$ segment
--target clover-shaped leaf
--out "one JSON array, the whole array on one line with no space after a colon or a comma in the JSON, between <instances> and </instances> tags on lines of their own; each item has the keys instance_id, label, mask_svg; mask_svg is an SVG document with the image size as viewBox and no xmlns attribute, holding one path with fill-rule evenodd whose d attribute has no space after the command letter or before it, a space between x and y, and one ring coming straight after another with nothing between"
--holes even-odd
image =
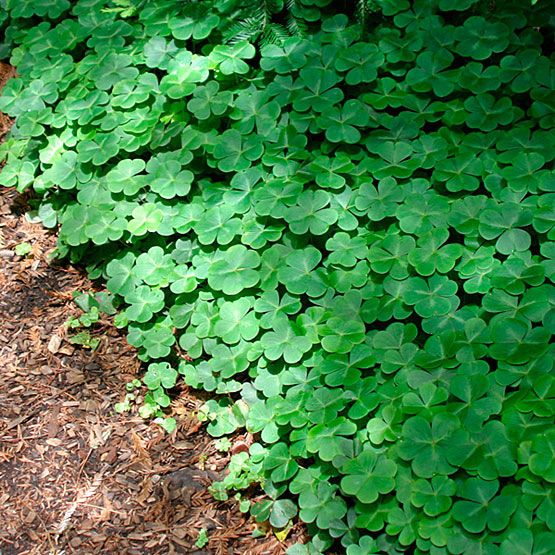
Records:
<instances>
[{"instance_id":1,"label":"clover-shaped leaf","mask_svg":"<svg viewBox=\"0 0 555 555\"><path fill-rule=\"evenodd\" d=\"M377 70L382 64L384 59L383 55L374 44L362 43L357 43L342 51L341 51L334 65L338 70L348 72L345 79L348 85L357 85L363 82L368 83L374 81L377 75Z\"/></svg>"},{"instance_id":2,"label":"clover-shaped leaf","mask_svg":"<svg viewBox=\"0 0 555 555\"><path fill-rule=\"evenodd\" d=\"M160 83L160 89L162 93L173 99L179 99L190 95L196 88L198 83L202 83L208 79L209 75L209 62L208 58L197 56L193 56L190 52L187 51L178 53L168 64L168 74L164 76Z\"/></svg>"},{"instance_id":3,"label":"clover-shaped leaf","mask_svg":"<svg viewBox=\"0 0 555 555\"><path fill-rule=\"evenodd\" d=\"M536 436L532 442L531 451L531 455L528 464L531 471L538 476L551 483L555 482L555 472L553 462L553 454L555 451L555 433L551 430L546 434Z\"/></svg>"},{"instance_id":4,"label":"clover-shaped leaf","mask_svg":"<svg viewBox=\"0 0 555 555\"><path fill-rule=\"evenodd\" d=\"M114 133L99 133L92 139L84 140L77 144L78 160L83 163L90 162L97 166L102 166L109 160L117 155L120 149L119 142L119 138Z\"/></svg>"},{"instance_id":5,"label":"clover-shaped leaf","mask_svg":"<svg viewBox=\"0 0 555 555\"><path fill-rule=\"evenodd\" d=\"M315 235L323 235L337 219L337 212L332 208L327 208L330 202L330 195L325 191L320 190L314 191L308 190L302 192L298 197L297 204L288 209L284 216L285 220L290 224L290 228L295 234L302 235L309 231Z\"/></svg>"},{"instance_id":6,"label":"clover-shaped leaf","mask_svg":"<svg viewBox=\"0 0 555 555\"><path fill-rule=\"evenodd\" d=\"M316 157L309 167L310 170L316 174L316 182L319 186L327 188L340 189L346 182L346 178L342 175L347 174L354 169L354 165L348 156L340 152L333 158L322 155Z\"/></svg>"},{"instance_id":7,"label":"clover-shaped leaf","mask_svg":"<svg viewBox=\"0 0 555 555\"><path fill-rule=\"evenodd\" d=\"M208 270L208 283L215 290L222 291L227 295L234 295L246 288L252 287L258 283L260 279L257 269L260 264L260 257L256 251L250 250L242 245L234 245L226 251L222 251L221 256L211 264Z\"/></svg>"},{"instance_id":8,"label":"clover-shaped leaf","mask_svg":"<svg viewBox=\"0 0 555 555\"><path fill-rule=\"evenodd\" d=\"M446 277L435 274L428 281L421 278L409 278L403 290L403 299L405 303L415 306L415 311L421 316L427 318L434 316L446 315L457 300L455 296L457 289L457 284Z\"/></svg>"},{"instance_id":9,"label":"clover-shaped leaf","mask_svg":"<svg viewBox=\"0 0 555 555\"><path fill-rule=\"evenodd\" d=\"M259 313L263 314L260 319L260 323L262 327L267 329L276 327L277 322L286 320L288 316L296 313L301 309L301 304L298 298L292 296L286 293L280 298L276 291L268 291L259 296L254 305L254 310Z\"/></svg>"},{"instance_id":10,"label":"clover-shaped leaf","mask_svg":"<svg viewBox=\"0 0 555 555\"><path fill-rule=\"evenodd\" d=\"M419 160L411 156L414 149L410 143L400 141L396 142L390 141L384 141L374 145L368 145L369 150L379 156L379 158L370 158L364 161L364 167L376 178L382 180L388 177L392 177L405 178L410 176L419 165Z\"/></svg>"},{"instance_id":11,"label":"clover-shaped leaf","mask_svg":"<svg viewBox=\"0 0 555 555\"><path fill-rule=\"evenodd\" d=\"M251 166L251 163L261 157L264 149L262 142L258 136L251 136L246 139L235 129L229 129L222 134L219 139L214 150L214 156L218 161L218 168L222 171L227 172L244 170Z\"/></svg>"},{"instance_id":12,"label":"clover-shaped leaf","mask_svg":"<svg viewBox=\"0 0 555 555\"><path fill-rule=\"evenodd\" d=\"M270 475L271 479L276 482L281 482L289 480L296 474L299 468L298 464L291 455L287 444L280 442L272 446L263 462L264 468L272 471Z\"/></svg>"},{"instance_id":13,"label":"clover-shaped leaf","mask_svg":"<svg viewBox=\"0 0 555 555\"><path fill-rule=\"evenodd\" d=\"M347 507L343 499L335 494L335 488L329 484L324 482L320 482L314 491L305 490L300 493L299 500L300 510L299 515L302 520L307 523L314 522L321 528L328 528L330 524L333 520L341 519L347 513Z\"/></svg>"},{"instance_id":14,"label":"clover-shaped leaf","mask_svg":"<svg viewBox=\"0 0 555 555\"><path fill-rule=\"evenodd\" d=\"M192 37L197 40L205 39L218 24L221 19L215 14L204 14L200 17L172 18L169 25L173 36L179 40L186 40Z\"/></svg>"},{"instance_id":15,"label":"clover-shaped leaf","mask_svg":"<svg viewBox=\"0 0 555 555\"><path fill-rule=\"evenodd\" d=\"M479 129L486 131L491 131L500 125L506 125L513 121L514 116L514 112L511 100L507 96L497 100L491 94L485 93L469 98L463 103L468 113L466 117L466 123L470 128Z\"/></svg>"},{"instance_id":16,"label":"clover-shaped leaf","mask_svg":"<svg viewBox=\"0 0 555 555\"><path fill-rule=\"evenodd\" d=\"M475 157L474 153L469 152L457 156L453 158L447 158L438 162L433 173L433 177L438 180L444 182L446 187L449 191L456 192L463 190L475 191L479 186L479 180L477 176L481 176L483 169L481 161Z\"/></svg>"},{"instance_id":17,"label":"clover-shaped leaf","mask_svg":"<svg viewBox=\"0 0 555 555\"><path fill-rule=\"evenodd\" d=\"M132 218L128 223L127 228L130 233L137 236L145 235L148 232L154 232L158 231L162 223L165 214L153 203L145 203L135 208L132 212Z\"/></svg>"},{"instance_id":18,"label":"clover-shaped leaf","mask_svg":"<svg viewBox=\"0 0 555 555\"><path fill-rule=\"evenodd\" d=\"M322 346L327 352L336 353L346 353L351 351L354 345L362 342L365 337L365 327L363 322L355 320L347 321L339 317L335 317L329 319L324 326L319 329L322 336Z\"/></svg>"},{"instance_id":19,"label":"clover-shaped leaf","mask_svg":"<svg viewBox=\"0 0 555 555\"><path fill-rule=\"evenodd\" d=\"M369 183L363 183L359 189L355 201L355 205L357 209L367 213L368 217L372 220L379 221L387 217L395 216L396 211L399 203L403 201L404 197L402 188L398 186L396 180L392 177L387 177L380 181L377 187Z\"/></svg>"},{"instance_id":20,"label":"clover-shaped leaf","mask_svg":"<svg viewBox=\"0 0 555 555\"><path fill-rule=\"evenodd\" d=\"M436 96L443 97L448 95L455 89L455 84L449 74L442 71L449 68L454 59L453 55L448 50L439 50L435 52L423 52L417 58L416 62L417 66L408 72L406 77L406 81L416 92L428 92L431 88Z\"/></svg>"},{"instance_id":21,"label":"clover-shaped leaf","mask_svg":"<svg viewBox=\"0 0 555 555\"><path fill-rule=\"evenodd\" d=\"M351 237L348 233L342 232L338 232L334 236L329 238L326 243L326 247L330 253L328 257L328 262L332 264L341 265L347 267L351 267L355 265L358 260L366 258L368 251L365 240L361 237Z\"/></svg>"},{"instance_id":22,"label":"clover-shaped leaf","mask_svg":"<svg viewBox=\"0 0 555 555\"><path fill-rule=\"evenodd\" d=\"M296 250L289 254L285 259L285 266L281 266L277 273L277 277L280 282L284 284L288 291L292 294L299 295L305 293L312 297L317 297L321 295L325 292L326 286L321 277L315 270L322 258L321 252L314 247L310 246L302 250Z\"/></svg>"},{"instance_id":23,"label":"clover-shaped leaf","mask_svg":"<svg viewBox=\"0 0 555 555\"><path fill-rule=\"evenodd\" d=\"M354 435L356 431L356 425L342 416L334 420L328 421L324 424L317 424L308 430L306 441L306 447L309 453L317 453L320 458L325 461L332 461L337 457L352 456L352 440L347 437Z\"/></svg>"},{"instance_id":24,"label":"clover-shaped leaf","mask_svg":"<svg viewBox=\"0 0 555 555\"><path fill-rule=\"evenodd\" d=\"M417 507L423 507L424 512L430 516L436 516L448 510L452 504L452 498L456 491L456 483L445 476L435 476L429 481L421 479L415 481L411 496L411 503Z\"/></svg>"},{"instance_id":25,"label":"clover-shaped leaf","mask_svg":"<svg viewBox=\"0 0 555 555\"><path fill-rule=\"evenodd\" d=\"M154 363L149 365L146 373L143 378L143 382L147 385L148 389L153 390L157 389L162 386L167 389L169 389L175 386L178 374L176 370L170 367L169 363L164 362L162 363Z\"/></svg>"},{"instance_id":26,"label":"clover-shaped leaf","mask_svg":"<svg viewBox=\"0 0 555 555\"><path fill-rule=\"evenodd\" d=\"M342 142L353 144L360 140L361 135L357 127L363 127L369 122L369 116L364 105L360 101L352 99L353 100L347 100L341 108L337 108L333 107L325 111L317 119L318 125L324 130L328 140L335 143Z\"/></svg>"},{"instance_id":27,"label":"clover-shaped leaf","mask_svg":"<svg viewBox=\"0 0 555 555\"><path fill-rule=\"evenodd\" d=\"M108 189L114 193L118 193L122 192L126 195L133 196L145 185L144 176L138 176L145 168L145 164L143 160L139 159L126 159L119 162L106 176L106 181Z\"/></svg>"},{"instance_id":28,"label":"clover-shaped leaf","mask_svg":"<svg viewBox=\"0 0 555 555\"><path fill-rule=\"evenodd\" d=\"M415 416L406 421L403 427L403 440L399 445L399 455L405 460L411 460L414 473L423 478L431 478L435 473L450 474L457 470L447 461L447 452L445 448L449 443L452 434L458 426L458 419L452 415L440 414L434 416L431 422L427 422L422 416Z\"/></svg>"},{"instance_id":29,"label":"clover-shaped leaf","mask_svg":"<svg viewBox=\"0 0 555 555\"><path fill-rule=\"evenodd\" d=\"M106 270L108 277L107 288L114 294L125 296L129 295L135 288L139 281L138 276L134 273L133 268L137 257L130 251L125 254L111 260L108 264Z\"/></svg>"},{"instance_id":30,"label":"clover-shaped leaf","mask_svg":"<svg viewBox=\"0 0 555 555\"><path fill-rule=\"evenodd\" d=\"M220 91L220 87L217 81L208 81L205 86L199 86L193 92L193 98L188 102L187 107L195 116L198 120L205 120L211 117L211 115L221 116L227 110L231 103L232 97L232 93L228 91Z\"/></svg>"},{"instance_id":31,"label":"clover-shaped leaf","mask_svg":"<svg viewBox=\"0 0 555 555\"><path fill-rule=\"evenodd\" d=\"M269 331L264 334L261 339L261 344L264 351L264 355L270 360L276 360L282 358L288 363L294 363L299 361L312 347L312 343L307 337L303 335L288 321L282 320L276 322L276 326L273 331Z\"/></svg>"},{"instance_id":32,"label":"clover-shaped leaf","mask_svg":"<svg viewBox=\"0 0 555 555\"><path fill-rule=\"evenodd\" d=\"M336 419L339 411L345 406L345 399L337 396L335 391L331 389L321 387L316 389L306 403L305 407L308 412L309 420L314 423L322 424Z\"/></svg>"},{"instance_id":33,"label":"clover-shaped leaf","mask_svg":"<svg viewBox=\"0 0 555 555\"><path fill-rule=\"evenodd\" d=\"M240 74L246 74L249 70L249 65L243 60L253 58L255 54L255 48L247 42L241 41L231 46L227 45L222 45L216 46L210 54L210 60L217 65L222 74L226 75L230 75L235 73Z\"/></svg>"},{"instance_id":34,"label":"clover-shaped leaf","mask_svg":"<svg viewBox=\"0 0 555 555\"><path fill-rule=\"evenodd\" d=\"M395 487L395 482L394 477L397 471L397 466L393 461L382 455L377 455L375 451L368 449L361 452L357 457L349 461L341 467L341 471L344 475L341 481L341 489L346 493L354 496L360 501L364 503L372 503L378 498L379 494L384 494L389 492Z\"/></svg>"},{"instance_id":35,"label":"clover-shaped leaf","mask_svg":"<svg viewBox=\"0 0 555 555\"><path fill-rule=\"evenodd\" d=\"M468 532L478 533L484 530L486 526L493 531L503 530L507 525L512 514L516 508L516 499L512 496L503 494L495 496L499 488L498 480L486 481L477 478L469 478L462 487L461 496L464 500L455 502L452 513L454 518L459 521Z\"/></svg>"},{"instance_id":36,"label":"clover-shaped leaf","mask_svg":"<svg viewBox=\"0 0 555 555\"><path fill-rule=\"evenodd\" d=\"M306 44L294 37L290 37L284 40L282 44L266 44L261 49L261 60L260 65L266 71L274 71L281 74L285 74L291 71L303 66L306 60Z\"/></svg>"},{"instance_id":37,"label":"clover-shaped leaf","mask_svg":"<svg viewBox=\"0 0 555 555\"><path fill-rule=\"evenodd\" d=\"M431 276L435 272L446 273L453 269L456 263L457 259L461 257L463 253L463 249L461 245L457 244L442 245L447 241L449 234L446 229L434 229L419 239L417 243L417 248L412 250L408 256L408 260L415 268L420 275L425 276Z\"/></svg>"},{"instance_id":38,"label":"clover-shaped leaf","mask_svg":"<svg viewBox=\"0 0 555 555\"><path fill-rule=\"evenodd\" d=\"M189 193L194 177L193 173L189 170L183 170L181 164L178 160L153 157L146 166L147 171L149 175L148 182L150 189L158 194L165 199L171 199L177 196L184 196Z\"/></svg>"},{"instance_id":39,"label":"clover-shaped leaf","mask_svg":"<svg viewBox=\"0 0 555 555\"><path fill-rule=\"evenodd\" d=\"M147 285L163 287L168 286L172 276L172 271L175 265L170 254L165 254L163 249L159 246L155 246L138 256L135 262L133 273Z\"/></svg>"},{"instance_id":40,"label":"clover-shaped leaf","mask_svg":"<svg viewBox=\"0 0 555 555\"><path fill-rule=\"evenodd\" d=\"M223 303L220 309L219 318L214 327L214 332L224 341L229 344L237 343L242 339L247 341L251 340L258 335L259 325L255 313L251 311L252 305L252 301L244 297L235 301Z\"/></svg>"},{"instance_id":41,"label":"clover-shaped leaf","mask_svg":"<svg viewBox=\"0 0 555 555\"><path fill-rule=\"evenodd\" d=\"M507 203L496 209L486 209L480 215L480 219L479 231L481 236L488 240L492 240L497 238L496 245L496 249L503 254L510 254L515 251L524 251L531 245L531 238L528 232L518 228L528 225L531 221L531 213L517 205L512 203Z\"/></svg>"},{"instance_id":42,"label":"clover-shaped leaf","mask_svg":"<svg viewBox=\"0 0 555 555\"><path fill-rule=\"evenodd\" d=\"M222 204L209 209L205 213L205 217L194 223L193 228L198 235L198 239L201 244L206 245L216 242L221 245L226 245L232 242L235 236L239 234L241 229L241 220L234 217L235 213L233 206L226 204Z\"/></svg>"},{"instance_id":43,"label":"clover-shaped leaf","mask_svg":"<svg viewBox=\"0 0 555 555\"><path fill-rule=\"evenodd\" d=\"M159 289L154 289L146 285L140 285L129 293L126 297L126 301L131 305L124 311L129 320L142 323L150 320L154 314L161 311L164 307L164 293Z\"/></svg>"},{"instance_id":44,"label":"clover-shaped leaf","mask_svg":"<svg viewBox=\"0 0 555 555\"><path fill-rule=\"evenodd\" d=\"M458 42L456 50L460 55L473 58L479 60L484 60L490 57L493 52L501 52L508 46L510 30L506 25L500 22L489 22L481 16L474 16L466 19L464 25L458 28L456 32L456 38Z\"/></svg>"},{"instance_id":45,"label":"clover-shaped leaf","mask_svg":"<svg viewBox=\"0 0 555 555\"><path fill-rule=\"evenodd\" d=\"M178 52L178 48L173 40L168 41L162 37L152 37L145 45L143 50L145 57L146 65L150 68L158 68L164 70L168 68L168 63L174 54Z\"/></svg>"},{"instance_id":46,"label":"clover-shaped leaf","mask_svg":"<svg viewBox=\"0 0 555 555\"><path fill-rule=\"evenodd\" d=\"M347 555L371 555L379 552L379 548L375 540L369 536L363 536L356 544L352 544L347 547Z\"/></svg>"},{"instance_id":47,"label":"clover-shaped leaf","mask_svg":"<svg viewBox=\"0 0 555 555\"><path fill-rule=\"evenodd\" d=\"M407 255L414 249L416 242L411 236L396 234L387 237L380 242L371 246L368 252L368 257L372 270L380 274L389 274L392 278L400 280L405 279L408 275L408 264Z\"/></svg>"}]
</instances>

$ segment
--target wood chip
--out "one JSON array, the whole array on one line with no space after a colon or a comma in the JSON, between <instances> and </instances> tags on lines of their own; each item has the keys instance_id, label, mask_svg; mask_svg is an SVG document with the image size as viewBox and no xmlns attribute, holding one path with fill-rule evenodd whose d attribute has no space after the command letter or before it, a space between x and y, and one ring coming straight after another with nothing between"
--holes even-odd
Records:
<instances>
[{"instance_id":1,"label":"wood chip","mask_svg":"<svg viewBox=\"0 0 555 555\"><path fill-rule=\"evenodd\" d=\"M61 344L62 340L58 335L54 334L55 335L52 335L49 341L47 348L50 353L55 354L59 351Z\"/></svg>"}]
</instances>

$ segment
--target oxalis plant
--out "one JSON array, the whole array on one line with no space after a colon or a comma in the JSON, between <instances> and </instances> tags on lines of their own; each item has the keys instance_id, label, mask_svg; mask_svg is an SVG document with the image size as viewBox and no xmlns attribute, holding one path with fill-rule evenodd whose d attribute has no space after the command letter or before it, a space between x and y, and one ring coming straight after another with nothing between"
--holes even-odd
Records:
<instances>
[{"instance_id":1,"label":"oxalis plant","mask_svg":"<svg viewBox=\"0 0 555 555\"><path fill-rule=\"evenodd\" d=\"M9 52L19 75L7 84L0 99L0 109L17 120L1 152L6 162L0 183L35 192L38 214L46 226L59 229L58 255L86 266L91 277L103 281L122 306L117 321L146 364L144 414L158 415L171 403L169 391L179 380L214 394L202 410L210 433L219 438L245 427L257 439L248 452L234 456L229 481L214 490L241 489L260 479L268 498L251 509L257 517L285 530L294 517L307 524L313 540L288 552L293 555L333 552L351 555L387 554L548 555L555 545L553 392L554 270L555 62L552 51L555 7L552 1L382 0L355 3L309 0L260 2L210 1L3 0L0 20L6 31L1 53Z\"/></svg>"}]
</instances>

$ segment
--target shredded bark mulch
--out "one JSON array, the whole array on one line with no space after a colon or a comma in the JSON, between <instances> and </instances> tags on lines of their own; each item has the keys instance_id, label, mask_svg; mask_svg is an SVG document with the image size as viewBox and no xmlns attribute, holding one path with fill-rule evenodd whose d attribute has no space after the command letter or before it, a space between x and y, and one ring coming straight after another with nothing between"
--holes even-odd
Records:
<instances>
[{"instance_id":1,"label":"shredded bark mulch","mask_svg":"<svg viewBox=\"0 0 555 555\"><path fill-rule=\"evenodd\" d=\"M182 385L171 404L179 425L171 436L133 413L118 415L113 406L125 396L124 384L140 375L140 362L122 334L107 321L93 332L101 341L95 352L70 343L65 323L77 311L72 301L72 291L90 291L96 287L75 267L51 264L48 256L55 247L55 237L37 224L30 224L25 217L25 198L11 190L0 188L0 555L107 554L272 555L282 554L302 533L297 524L282 544L270 530L259 540L251 536L256 525L239 511L235 501L217 502L206 489L214 479L223 477L230 454L218 452L195 415L203 401ZM24 241L32 245L31 253L23 257L15 255L14 247ZM210 542L201 549L195 546L200 530L205 528ZM0 135L6 132L10 120L0 115ZM0 66L0 86L11 70ZM250 439L239 435L232 440L240 446Z\"/></svg>"}]
</instances>

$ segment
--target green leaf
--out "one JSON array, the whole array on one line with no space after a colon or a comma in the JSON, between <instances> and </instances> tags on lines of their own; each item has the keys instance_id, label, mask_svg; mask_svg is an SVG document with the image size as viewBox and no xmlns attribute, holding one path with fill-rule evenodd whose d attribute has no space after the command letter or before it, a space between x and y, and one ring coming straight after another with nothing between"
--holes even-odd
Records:
<instances>
[{"instance_id":1,"label":"green leaf","mask_svg":"<svg viewBox=\"0 0 555 555\"><path fill-rule=\"evenodd\" d=\"M143 381L150 390L155 390L162 386L166 389L169 389L175 386L178 374L177 371L170 367L169 363L155 363L149 365L146 373L143 378Z\"/></svg>"},{"instance_id":2,"label":"green leaf","mask_svg":"<svg viewBox=\"0 0 555 555\"><path fill-rule=\"evenodd\" d=\"M555 482L555 467L553 463L554 458L553 456L555 449L555 434L552 430L545 435L540 435L535 438L532 443L532 454L528 462L530 470L536 475L549 482Z\"/></svg>"},{"instance_id":3,"label":"green leaf","mask_svg":"<svg viewBox=\"0 0 555 555\"><path fill-rule=\"evenodd\" d=\"M244 289L255 286L260 280L260 275L256 269L260 266L260 257L256 251L250 250L242 245L235 245L224 251L220 251L220 255L208 269L208 284L215 290L222 291L227 295L234 295L240 292Z\"/></svg>"},{"instance_id":4,"label":"green leaf","mask_svg":"<svg viewBox=\"0 0 555 555\"><path fill-rule=\"evenodd\" d=\"M255 54L255 48L250 44L246 42L238 42L232 46L219 45L214 48L210 54L210 60L215 63L219 70L224 75L230 75L235 73L240 74L246 74L249 70L249 65L243 60L253 58Z\"/></svg>"},{"instance_id":5,"label":"green leaf","mask_svg":"<svg viewBox=\"0 0 555 555\"><path fill-rule=\"evenodd\" d=\"M244 297L233 302L224 302L220 308L219 317L214 327L214 332L224 341L229 344L237 343L242 339L247 341L251 340L257 336L259 331L259 325L255 313L251 311L252 307L252 300Z\"/></svg>"},{"instance_id":6,"label":"green leaf","mask_svg":"<svg viewBox=\"0 0 555 555\"><path fill-rule=\"evenodd\" d=\"M344 475L341 481L341 489L346 493L354 496L360 501L364 503L372 503L377 499L380 494L384 494L393 490L395 483L394 477L397 470L396 464L391 460L383 456L379 456L372 450L367 449L362 451L357 457L349 461L341 467L341 471Z\"/></svg>"},{"instance_id":7,"label":"green leaf","mask_svg":"<svg viewBox=\"0 0 555 555\"><path fill-rule=\"evenodd\" d=\"M285 285L288 291L292 294L299 295L305 293L312 297L317 297L323 294L326 288L325 284L320 276L315 269L323 257L320 252L316 248L309 246L302 250L298 250L291 253L285 258L285 266L280 267L277 274L278 280Z\"/></svg>"},{"instance_id":8,"label":"green leaf","mask_svg":"<svg viewBox=\"0 0 555 555\"><path fill-rule=\"evenodd\" d=\"M516 508L517 502L513 496L503 494L495 496L499 488L498 480L486 481L476 478L470 478L465 481L460 495L464 500L458 501L454 504L452 513L454 518L460 522L466 530L472 533L482 532L486 526L493 531L503 530L507 525L512 514Z\"/></svg>"},{"instance_id":9,"label":"green leaf","mask_svg":"<svg viewBox=\"0 0 555 555\"><path fill-rule=\"evenodd\" d=\"M136 236L142 236L149 232L154 232L158 231L162 223L165 214L153 203L145 203L132 210L132 219L128 222L127 229L130 233Z\"/></svg>"},{"instance_id":10,"label":"green leaf","mask_svg":"<svg viewBox=\"0 0 555 555\"><path fill-rule=\"evenodd\" d=\"M164 307L164 293L158 289L153 289L145 285L140 285L126 296L126 300L130 305L125 312L128 319L132 321L141 322L146 322L150 320L154 314L161 311Z\"/></svg>"},{"instance_id":11,"label":"green leaf","mask_svg":"<svg viewBox=\"0 0 555 555\"><path fill-rule=\"evenodd\" d=\"M264 355L270 360L276 360L282 358L288 363L294 363L299 361L312 347L312 343L306 336L302 335L291 325L289 321L281 320L275 323L274 331L266 332L261 339L261 344L264 351Z\"/></svg>"},{"instance_id":12,"label":"green leaf","mask_svg":"<svg viewBox=\"0 0 555 555\"><path fill-rule=\"evenodd\" d=\"M412 468L417 475L424 478L431 478L435 473L452 474L456 469L448 463L446 448L454 431L458 426L458 420L455 416L446 414L438 414L428 423L423 417L419 416L412 417L405 422L402 432L403 440L399 445L399 454L403 459L412 461Z\"/></svg>"},{"instance_id":13,"label":"green leaf","mask_svg":"<svg viewBox=\"0 0 555 555\"><path fill-rule=\"evenodd\" d=\"M424 512L428 515L434 517L447 511L452 506L452 498L456 491L456 483L452 480L444 476L435 476L429 481L421 479L415 481L411 496L411 503L417 507L423 507Z\"/></svg>"},{"instance_id":14,"label":"green leaf","mask_svg":"<svg viewBox=\"0 0 555 555\"><path fill-rule=\"evenodd\" d=\"M314 492L310 491L303 491L299 497L299 504L301 508L299 514L300 518L305 522L316 522L319 527L326 529L333 520L340 519L346 514L347 510L346 504L342 498L335 495L335 488L329 484L320 482Z\"/></svg>"}]
</instances>

